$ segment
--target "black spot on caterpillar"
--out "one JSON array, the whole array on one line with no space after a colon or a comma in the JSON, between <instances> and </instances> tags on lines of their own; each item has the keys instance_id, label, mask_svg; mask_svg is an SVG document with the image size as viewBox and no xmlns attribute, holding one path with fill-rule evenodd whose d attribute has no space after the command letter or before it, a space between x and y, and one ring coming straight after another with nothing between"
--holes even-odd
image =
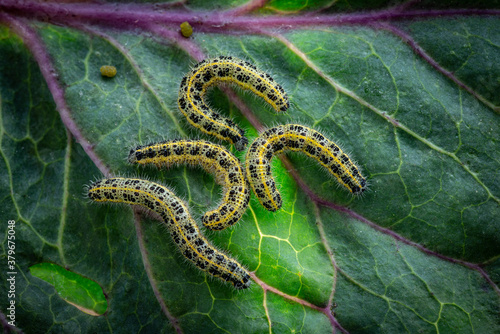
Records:
<instances>
[{"instance_id":1,"label":"black spot on caterpillar","mask_svg":"<svg viewBox=\"0 0 500 334\"><path fill-rule=\"evenodd\" d=\"M360 170L342 150L333 142L320 133L303 125L293 124L275 126L265 131L253 142L246 155L246 169L247 177L254 192L263 206L270 211L278 211L282 205L282 200L271 174L270 162L275 154L286 150L300 151L316 160L330 173L335 177L340 184L354 194L360 194L368 187L365 178L361 175Z\"/></svg>"},{"instance_id":2,"label":"black spot on caterpillar","mask_svg":"<svg viewBox=\"0 0 500 334\"><path fill-rule=\"evenodd\" d=\"M180 110L191 124L206 133L213 135L222 140L228 141L234 144L237 150L243 150L248 142L243 130L230 120L213 111L205 102L204 98L208 88L219 83L228 83L235 84L244 89L248 89L269 103L277 112L286 111L289 107L288 97L283 88L273 80L271 76L259 70L252 64L231 56L221 56L204 60L196 65L182 80L179 91L178 104Z\"/></svg>"},{"instance_id":3,"label":"black spot on caterpillar","mask_svg":"<svg viewBox=\"0 0 500 334\"><path fill-rule=\"evenodd\" d=\"M250 276L246 269L236 261L215 248L201 233L196 223L191 216L185 203L164 186L148 181L139 179L117 178L109 178L95 182L88 187L88 197L92 200L98 202L113 202L139 205L155 212L161 216L168 228L173 240L180 250L181 254L201 270L232 284L237 289L247 289L251 283Z\"/></svg>"},{"instance_id":4,"label":"black spot on caterpillar","mask_svg":"<svg viewBox=\"0 0 500 334\"><path fill-rule=\"evenodd\" d=\"M172 140L136 147L130 151L128 159L130 163L147 164L154 164L159 168L185 164L201 167L207 172L215 175L215 181L223 187L223 196L222 203L215 209L206 213L202 218L203 225L212 230L222 230L237 223L244 213L249 203L250 189L240 162L233 154L223 147L203 140Z\"/></svg>"}]
</instances>

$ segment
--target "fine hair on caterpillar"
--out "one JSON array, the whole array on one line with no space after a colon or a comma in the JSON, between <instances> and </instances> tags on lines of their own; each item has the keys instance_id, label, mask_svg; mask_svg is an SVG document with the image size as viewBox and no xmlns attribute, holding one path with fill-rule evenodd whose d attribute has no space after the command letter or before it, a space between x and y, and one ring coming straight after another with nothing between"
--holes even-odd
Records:
<instances>
[{"instance_id":1,"label":"fine hair on caterpillar","mask_svg":"<svg viewBox=\"0 0 500 334\"><path fill-rule=\"evenodd\" d=\"M96 202L109 202L122 203L141 206L154 212L160 216L166 225L174 242L183 256L201 270L211 275L231 284L237 289L245 289L250 286L251 280L248 271L239 263L214 247L203 235L192 217L186 204L165 186L149 181L138 179L116 177L114 178L106 178L92 183L88 188L88 198Z\"/></svg>"},{"instance_id":2,"label":"fine hair on caterpillar","mask_svg":"<svg viewBox=\"0 0 500 334\"><path fill-rule=\"evenodd\" d=\"M213 230L223 230L237 223L245 212L249 202L250 188L245 176L245 172L238 159L233 154L223 147L204 140L190 140L178 139L138 146L130 150L128 161L133 164L154 165L158 168L180 165L198 166L215 176L215 181L222 186L222 200L219 206L203 215L202 220L204 227Z\"/></svg>"},{"instance_id":3,"label":"fine hair on caterpillar","mask_svg":"<svg viewBox=\"0 0 500 334\"><path fill-rule=\"evenodd\" d=\"M250 91L262 98L277 112L284 112L290 107L287 95L283 88L268 74L259 70L253 65L236 57L226 56L220 56L210 59L206 59L195 65L191 71L182 79L179 90L178 107L190 124L206 133L234 144L237 150L244 150L248 142L243 130L231 120L222 116L211 109L205 101L205 97L209 88L215 85L224 84L233 84Z\"/></svg>"},{"instance_id":4,"label":"fine hair on caterpillar","mask_svg":"<svg viewBox=\"0 0 500 334\"><path fill-rule=\"evenodd\" d=\"M246 154L246 171L251 187L262 205L269 211L278 211L282 205L282 200L271 173L271 161L274 155L286 151L295 151L304 153L318 162L345 188L352 194L358 195L364 192L368 186L366 180L362 175L360 169L339 146L317 131L299 124L286 124L267 129L252 143Z\"/></svg>"}]
</instances>

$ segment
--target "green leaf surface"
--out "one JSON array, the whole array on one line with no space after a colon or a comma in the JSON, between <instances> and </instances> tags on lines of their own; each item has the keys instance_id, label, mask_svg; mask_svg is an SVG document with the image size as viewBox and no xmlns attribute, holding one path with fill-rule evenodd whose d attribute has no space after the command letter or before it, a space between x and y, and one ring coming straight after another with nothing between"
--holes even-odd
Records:
<instances>
[{"instance_id":1,"label":"green leaf surface","mask_svg":"<svg viewBox=\"0 0 500 334\"><path fill-rule=\"evenodd\" d=\"M15 297L1 296L2 323L7 327L10 301L15 300L15 325L24 332L303 333L492 333L500 331L500 259L500 99L500 29L495 5L478 4L486 13L460 11L471 6L466 0L436 16L435 7L422 2L418 8L403 2L397 7L386 7L386 3L340 2L336 8L329 0L312 4L295 1L270 1L263 5L234 1L221 2L215 13L213 5L194 1L184 7L179 3L163 3L156 6L42 4L44 17L37 6L0 4L0 213L5 225L0 231L2 262L13 267L0 271L3 292L12 290L7 278L15 276ZM210 138L190 126L176 107L180 80L199 59L216 55L240 56L271 74L288 92L292 108L281 116L249 93L216 88L207 97L212 106L244 128L251 143L261 127L298 122L318 129L342 146L362 168L370 189L361 197L353 197L335 183L313 160L296 153L273 161L273 170L285 205L276 213L267 212L253 195L243 219L233 228L222 232L203 231L213 243L235 257L251 271L255 281L249 290L236 291L199 271L180 255L165 226L150 215L123 205L96 205L86 200L84 186L106 174L143 177L166 185L187 202L196 219L220 202L220 187L207 172L182 166L163 171L131 166L125 160L132 145L173 138ZM28 269L52 262L60 275L72 272L91 279L101 287L109 303L105 316L93 317L67 304L53 288ZM194 33L188 40L180 35L178 26L189 12ZM115 78L101 77L100 66L113 65L118 69ZM361 8L381 10L370 14L353 12ZM232 150L243 162L245 153ZM162 19L153 17L160 10Z\"/></svg>"},{"instance_id":2,"label":"green leaf surface","mask_svg":"<svg viewBox=\"0 0 500 334\"><path fill-rule=\"evenodd\" d=\"M84 312L91 315L103 315L107 308L107 302L101 287L93 281L78 274L69 271L55 264L49 263L40 263L30 267L30 274L43 280L52 285L55 289L60 297Z\"/></svg>"}]
</instances>

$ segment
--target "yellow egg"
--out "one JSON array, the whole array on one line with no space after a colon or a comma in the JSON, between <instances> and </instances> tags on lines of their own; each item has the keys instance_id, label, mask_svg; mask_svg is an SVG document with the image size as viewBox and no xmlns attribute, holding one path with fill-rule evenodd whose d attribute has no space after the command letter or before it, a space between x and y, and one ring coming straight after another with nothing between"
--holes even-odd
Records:
<instances>
[{"instance_id":1,"label":"yellow egg","mask_svg":"<svg viewBox=\"0 0 500 334\"><path fill-rule=\"evenodd\" d=\"M110 78L114 77L117 73L116 67L112 66L105 65L100 68L101 75L105 77L110 77Z\"/></svg>"},{"instance_id":2,"label":"yellow egg","mask_svg":"<svg viewBox=\"0 0 500 334\"><path fill-rule=\"evenodd\" d=\"M193 29L191 25L187 22L182 22L180 26L181 30L181 34L185 37L187 38L191 36L193 32Z\"/></svg>"}]
</instances>

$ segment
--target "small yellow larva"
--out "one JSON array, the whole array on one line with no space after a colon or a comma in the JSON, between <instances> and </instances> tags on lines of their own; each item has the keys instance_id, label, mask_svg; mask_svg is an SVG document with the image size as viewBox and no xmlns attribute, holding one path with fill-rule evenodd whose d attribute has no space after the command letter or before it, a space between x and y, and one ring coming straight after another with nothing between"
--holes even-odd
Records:
<instances>
[{"instance_id":1,"label":"small yellow larva","mask_svg":"<svg viewBox=\"0 0 500 334\"><path fill-rule=\"evenodd\" d=\"M180 110L191 124L206 133L213 135L222 140L228 141L234 144L237 150L243 150L248 142L243 130L230 120L213 111L204 101L207 89L216 84L223 83L235 84L244 89L248 89L266 101L278 112L287 110L289 106L288 98L283 88L273 80L271 76L259 70L252 64L231 56L220 56L215 58L204 60L196 65L181 81L178 100L178 105Z\"/></svg>"},{"instance_id":2,"label":"small yellow larva","mask_svg":"<svg viewBox=\"0 0 500 334\"><path fill-rule=\"evenodd\" d=\"M236 261L215 248L201 233L196 223L191 216L185 203L176 196L166 187L146 180L122 178L109 178L95 182L88 187L88 197L92 200L98 202L116 202L142 206L155 212L161 216L168 228L173 240L179 248L181 254L201 270L232 284L237 289L244 289L249 287L251 283L249 274L245 268Z\"/></svg>"},{"instance_id":3,"label":"small yellow larva","mask_svg":"<svg viewBox=\"0 0 500 334\"><path fill-rule=\"evenodd\" d=\"M105 65L100 68L101 75L105 77L109 77L111 78L117 75L117 71L116 67L112 66Z\"/></svg>"},{"instance_id":4,"label":"small yellow larva","mask_svg":"<svg viewBox=\"0 0 500 334\"><path fill-rule=\"evenodd\" d=\"M366 189L367 184L359 169L343 151L334 143L320 133L303 125L293 124L287 124L271 128L262 133L252 144L246 155L246 169L247 177L254 192L263 206L270 211L278 211L282 205L282 200L271 174L270 162L275 154L287 150L300 151L316 160L330 173L335 177L340 184L354 194L360 194Z\"/></svg>"},{"instance_id":5,"label":"small yellow larva","mask_svg":"<svg viewBox=\"0 0 500 334\"><path fill-rule=\"evenodd\" d=\"M189 23L190 22L184 22L180 24L181 32L182 36L183 36L187 38L191 36L193 32L193 28L192 27Z\"/></svg>"},{"instance_id":6,"label":"small yellow larva","mask_svg":"<svg viewBox=\"0 0 500 334\"><path fill-rule=\"evenodd\" d=\"M235 224L244 213L248 205L250 192L249 186L239 160L230 152L222 146L201 140L172 140L136 147L130 151L128 159L130 163L147 164L155 164L158 168L186 164L193 166L199 166L209 173L214 174L216 182L223 187L223 198L221 204L215 209L206 213L202 218L203 225L212 230L222 230Z\"/></svg>"}]
</instances>

